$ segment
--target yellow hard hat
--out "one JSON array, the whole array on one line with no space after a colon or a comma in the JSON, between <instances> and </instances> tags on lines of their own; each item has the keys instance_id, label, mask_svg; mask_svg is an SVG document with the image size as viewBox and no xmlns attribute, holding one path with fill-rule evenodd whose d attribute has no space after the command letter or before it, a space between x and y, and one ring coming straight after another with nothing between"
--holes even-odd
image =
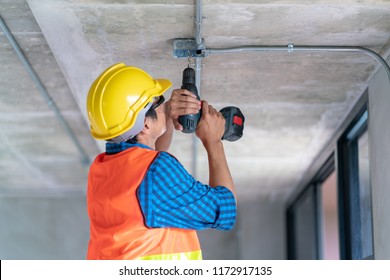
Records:
<instances>
[{"instance_id":1,"label":"yellow hard hat","mask_svg":"<svg viewBox=\"0 0 390 280\"><path fill-rule=\"evenodd\" d=\"M169 80L163 79L154 79L147 73L141 69L132 66L128 66L123 63L118 63L105 70L92 84L87 97L87 110L90 123L90 131L92 136L99 140L112 140L116 142L124 141L138 134L143 130L145 113L150 107L154 98L163 94L172 84Z\"/></svg>"}]
</instances>

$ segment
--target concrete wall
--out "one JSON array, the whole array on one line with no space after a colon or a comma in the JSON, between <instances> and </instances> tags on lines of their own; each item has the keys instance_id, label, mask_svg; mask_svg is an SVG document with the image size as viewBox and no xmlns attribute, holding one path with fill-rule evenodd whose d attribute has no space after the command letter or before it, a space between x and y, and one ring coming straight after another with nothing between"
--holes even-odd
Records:
<instances>
[{"instance_id":1,"label":"concrete wall","mask_svg":"<svg viewBox=\"0 0 390 280\"><path fill-rule=\"evenodd\" d=\"M0 259L85 259L89 233L88 222L85 206L85 195L46 196L32 195L0 195Z\"/></svg>"},{"instance_id":2,"label":"concrete wall","mask_svg":"<svg viewBox=\"0 0 390 280\"><path fill-rule=\"evenodd\" d=\"M238 200L238 215L235 228L231 231L224 232L212 230L200 231L199 235L202 246L204 259L234 259L257 260L278 260L286 258L285 243L285 232L284 205L266 198L259 198L258 200L252 201L242 201Z\"/></svg>"},{"instance_id":3,"label":"concrete wall","mask_svg":"<svg viewBox=\"0 0 390 280\"><path fill-rule=\"evenodd\" d=\"M255 201L247 203L245 202L241 203L238 223L239 223L240 259L264 259L277 260L286 258L285 237L285 220L284 203L279 202L266 198L261 198Z\"/></svg>"},{"instance_id":4,"label":"concrete wall","mask_svg":"<svg viewBox=\"0 0 390 280\"><path fill-rule=\"evenodd\" d=\"M0 259L85 259L88 241L89 227L84 195L46 196L34 195L0 196ZM200 231L199 234L203 250L204 259L281 259L285 258L284 243L284 222L282 206L270 201L262 200L252 202L242 203L239 209L239 215L235 229L231 231L222 231L210 230Z\"/></svg>"},{"instance_id":5,"label":"concrete wall","mask_svg":"<svg viewBox=\"0 0 390 280\"><path fill-rule=\"evenodd\" d=\"M374 76L369 86L369 138L370 160L370 170L372 190L373 220L374 242L374 249L375 259L390 259L390 241L389 243L390 230L390 166L390 82L383 68Z\"/></svg>"}]
</instances>

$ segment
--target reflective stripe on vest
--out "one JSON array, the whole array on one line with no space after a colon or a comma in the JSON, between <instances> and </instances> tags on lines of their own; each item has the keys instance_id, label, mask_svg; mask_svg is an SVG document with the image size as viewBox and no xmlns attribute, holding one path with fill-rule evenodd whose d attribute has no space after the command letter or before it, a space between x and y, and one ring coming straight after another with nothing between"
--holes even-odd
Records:
<instances>
[{"instance_id":1,"label":"reflective stripe on vest","mask_svg":"<svg viewBox=\"0 0 390 280\"><path fill-rule=\"evenodd\" d=\"M160 255L154 255L137 258L140 260L202 260L202 253L200 250L198 251L183 253L170 254Z\"/></svg>"},{"instance_id":2,"label":"reflective stripe on vest","mask_svg":"<svg viewBox=\"0 0 390 280\"><path fill-rule=\"evenodd\" d=\"M144 223L144 218L137 197L136 192L151 164L158 155L157 151L142 148L134 147L113 155L107 155L103 153L97 156L90 169L88 181L87 203L90 222L90 238L87 259L139 259L162 260L193 259L201 259L202 255L197 235L195 230L172 228L147 228Z\"/></svg>"}]
</instances>

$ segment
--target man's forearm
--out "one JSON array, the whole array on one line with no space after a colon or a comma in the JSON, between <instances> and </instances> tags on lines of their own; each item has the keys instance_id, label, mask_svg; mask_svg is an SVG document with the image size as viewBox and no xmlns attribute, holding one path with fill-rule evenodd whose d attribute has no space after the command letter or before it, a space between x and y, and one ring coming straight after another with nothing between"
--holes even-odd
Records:
<instances>
[{"instance_id":1,"label":"man's forearm","mask_svg":"<svg viewBox=\"0 0 390 280\"><path fill-rule=\"evenodd\" d=\"M167 117L166 128L167 128L164 134L159 137L156 141L156 145L155 146L156 150L161 151L168 151L169 148L171 144L173 136L174 127L172 119L168 119Z\"/></svg>"},{"instance_id":2,"label":"man's forearm","mask_svg":"<svg viewBox=\"0 0 390 280\"><path fill-rule=\"evenodd\" d=\"M236 196L234 183L230 172L224 150L223 143L220 141L211 145L205 146L208 154L209 170L209 183L211 187L224 186L231 190L234 195Z\"/></svg>"}]
</instances>

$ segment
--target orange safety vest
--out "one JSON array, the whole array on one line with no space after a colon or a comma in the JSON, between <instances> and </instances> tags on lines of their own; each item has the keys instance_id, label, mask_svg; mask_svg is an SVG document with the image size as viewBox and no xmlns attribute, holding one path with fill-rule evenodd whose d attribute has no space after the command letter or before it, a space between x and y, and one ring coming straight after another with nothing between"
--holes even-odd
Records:
<instances>
[{"instance_id":1,"label":"orange safety vest","mask_svg":"<svg viewBox=\"0 0 390 280\"><path fill-rule=\"evenodd\" d=\"M194 259L203 259L198 238L195 230L172 228L147 228L144 223L144 218L135 192L140 185L150 165L158 155L158 151L134 147L113 155L102 154L98 155L90 168L88 183L87 200L88 212L90 220L90 239L88 249L87 259L140 259L163 260Z\"/></svg>"}]
</instances>

